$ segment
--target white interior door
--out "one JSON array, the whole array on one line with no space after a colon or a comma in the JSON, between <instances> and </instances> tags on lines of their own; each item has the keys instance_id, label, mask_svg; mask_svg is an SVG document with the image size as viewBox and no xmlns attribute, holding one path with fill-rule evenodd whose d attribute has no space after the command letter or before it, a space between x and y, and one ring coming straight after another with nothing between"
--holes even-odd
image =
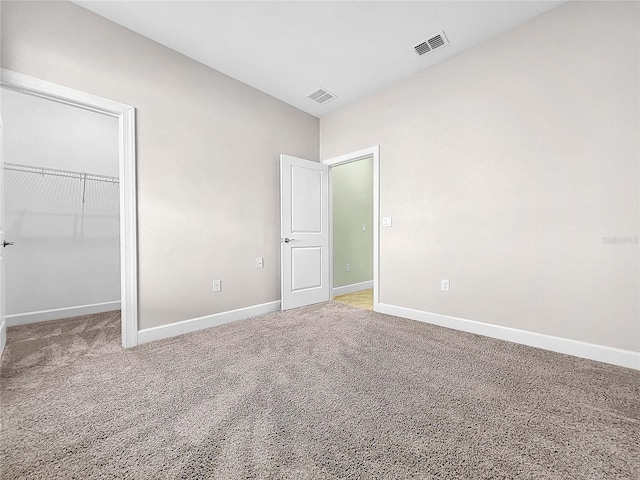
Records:
<instances>
[{"instance_id":1,"label":"white interior door","mask_svg":"<svg viewBox=\"0 0 640 480\"><path fill-rule=\"evenodd\" d=\"M328 301L330 297L329 244L328 217L328 166L319 163L281 154L280 161L281 185L281 276L282 310Z\"/></svg>"}]
</instances>

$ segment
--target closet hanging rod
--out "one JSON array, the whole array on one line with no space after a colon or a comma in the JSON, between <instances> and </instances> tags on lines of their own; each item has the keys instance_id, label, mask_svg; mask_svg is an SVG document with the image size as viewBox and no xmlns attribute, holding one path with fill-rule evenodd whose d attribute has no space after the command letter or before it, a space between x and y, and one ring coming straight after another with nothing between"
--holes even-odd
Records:
<instances>
[{"instance_id":1,"label":"closet hanging rod","mask_svg":"<svg viewBox=\"0 0 640 480\"><path fill-rule=\"evenodd\" d=\"M5 162L3 167L7 170L11 170L42 175L60 176L63 177L76 178L82 180L88 180L119 184L119 178L117 177L91 174L87 173L40 167Z\"/></svg>"}]
</instances>

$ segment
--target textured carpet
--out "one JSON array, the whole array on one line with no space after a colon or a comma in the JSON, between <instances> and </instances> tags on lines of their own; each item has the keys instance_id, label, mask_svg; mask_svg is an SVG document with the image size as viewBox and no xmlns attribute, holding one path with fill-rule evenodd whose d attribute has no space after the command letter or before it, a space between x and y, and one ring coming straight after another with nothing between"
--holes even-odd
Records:
<instances>
[{"instance_id":1,"label":"textured carpet","mask_svg":"<svg viewBox=\"0 0 640 480\"><path fill-rule=\"evenodd\" d=\"M275 313L125 350L119 346L119 318L116 312L9 329L7 346L1 363L1 436L0 458L3 479L408 479L638 479L640 472L640 372L445 329L329 302L292 311Z\"/></svg>"}]
</instances>

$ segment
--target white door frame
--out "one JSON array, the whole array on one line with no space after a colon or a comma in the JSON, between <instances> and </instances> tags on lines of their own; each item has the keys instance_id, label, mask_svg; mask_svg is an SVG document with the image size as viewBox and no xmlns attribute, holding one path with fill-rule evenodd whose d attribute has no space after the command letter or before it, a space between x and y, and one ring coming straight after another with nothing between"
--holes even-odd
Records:
<instances>
[{"instance_id":1,"label":"white door frame","mask_svg":"<svg viewBox=\"0 0 640 480\"><path fill-rule=\"evenodd\" d=\"M3 243L0 246L0 357L4 350L6 342L6 334L5 303L4 284L5 286L4 263L3 253L5 237L4 232L5 227L4 222L4 173L3 151L4 131L3 119L0 115L0 243Z\"/></svg>"},{"instance_id":2,"label":"white door frame","mask_svg":"<svg viewBox=\"0 0 640 480\"><path fill-rule=\"evenodd\" d=\"M380 182L380 148L378 144L367 148L321 161L330 168L371 157L373 158L373 307L374 311L379 311L379 229L380 225L379 210ZM333 287L333 210L332 197L330 194L329 209L329 218L330 238L329 249L331 262L330 267L331 287ZM329 175L329 190L331 193L331 175Z\"/></svg>"},{"instance_id":3,"label":"white door frame","mask_svg":"<svg viewBox=\"0 0 640 480\"><path fill-rule=\"evenodd\" d=\"M122 341L123 347L132 347L138 344L137 251L137 218L136 185L135 126L135 109L130 106L6 69L0 69L0 86L12 90L107 115L118 119L119 124L120 236L121 295Z\"/></svg>"}]
</instances>

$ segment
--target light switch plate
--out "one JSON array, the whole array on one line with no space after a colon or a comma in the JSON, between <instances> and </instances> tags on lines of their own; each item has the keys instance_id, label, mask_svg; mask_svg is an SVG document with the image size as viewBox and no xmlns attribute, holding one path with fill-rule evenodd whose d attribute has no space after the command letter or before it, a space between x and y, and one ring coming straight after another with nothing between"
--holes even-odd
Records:
<instances>
[{"instance_id":1,"label":"light switch plate","mask_svg":"<svg viewBox=\"0 0 640 480\"><path fill-rule=\"evenodd\" d=\"M221 292L221 280L214 280L213 283L213 291L214 293Z\"/></svg>"},{"instance_id":2,"label":"light switch plate","mask_svg":"<svg viewBox=\"0 0 640 480\"><path fill-rule=\"evenodd\" d=\"M450 284L449 280L445 279L441 279L441 291L445 292L449 292L450 290Z\"/></svg>"},{"instance_id":3,"label":"light switch plate","mask_svg":"<svg viewBox=\"0 0 640 480\"><path fill-rule=\"evenodd\" d=\"M264 265L263 258L264 257L257 257L255 261L256 270L257 269L262 269Z\"/></svg>"},{"instance_id":4,"label":"light switch plate","mask_svg":"<svg viewBox=\"0 0 640 480\"><path fill-rule=\"evenodd\" d=\"M385 227L392 227L392 217L383 217L382 222L382 226Z\"/></svg>"}]
</instances>

